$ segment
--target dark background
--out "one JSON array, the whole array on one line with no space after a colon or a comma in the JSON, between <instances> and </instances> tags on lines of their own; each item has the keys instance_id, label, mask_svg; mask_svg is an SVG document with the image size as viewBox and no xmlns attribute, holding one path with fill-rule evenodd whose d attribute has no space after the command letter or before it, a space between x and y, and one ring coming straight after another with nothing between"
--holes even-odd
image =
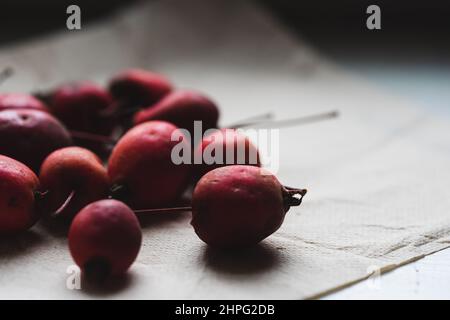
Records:
<instances>
[{"instance_id":1,"label":"dark background","mask_svg":"<svg viewBox=\"0 0 450 320\"><path fill-rule=\"evenodd\" d=\"M450 54L450 1L440 0L383 0L379 1L353 0L326 1L256 0L268 7L289 29L305 38L324 52L341 58L358 56L373 57L373 59L389 59L400 63L406 60L419 60L448 61ZM0 9L0 47L11 43L28 39L46 32L50 32L65 27L67 5L76 4L82 8L82 20L84 24L100 19L127 5L138 0L96 0L1 0ZM365 27L366 9L369 4L376 4L381 7L382 17L382 30L370 31Z\"/></svg>"},{"instance_id":2,"label":"dark background","mask_svg":"<svg viewBox=\"0 0 450 320\"><path fill-rule=\"evenodd\" d=\"M132 0L110 0L106 1L100 0L73 0L69 1L65 0L0 0L0 46L8 45L12 42L24 40L49 32L66 27L66 21L67 17L66 10L69 5L74 4L79 5L82 11L82 23L91 22L103 18L124 6L133 2Z\"/></svg>"},{"instance_id":3,"label":"dark background","mask_svg":"<svg viewBox=\"0 0 450 320\"><path fill-rule=\"evenodd\" d=\"M438 0L421 1L413 0L390 0L376 1L358 0L316 1L263 0L263 2L273 10L281 20L295 32L303 35L321 49L331 54L355 56L362 55L376 59L397 59L399 63L409 60L431 59L448 60L450 53L450 1ZM366 28L366 8L373 3L381 7L381 13L382 29L373 31Z\"/></svg>"}]
</instances>

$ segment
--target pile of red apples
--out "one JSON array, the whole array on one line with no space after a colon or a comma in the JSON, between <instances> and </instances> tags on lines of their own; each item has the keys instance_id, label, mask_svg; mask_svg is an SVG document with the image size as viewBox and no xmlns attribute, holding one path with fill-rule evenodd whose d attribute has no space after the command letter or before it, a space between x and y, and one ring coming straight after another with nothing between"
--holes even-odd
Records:
<instances>
[{"instance_id":1,"label":"pile of red apples","mask_svg":"<svg viewBox=\"0 0 450 320\"><path fill-rule=\"evenodd\" d=\"M189 142L184 133L193 133L195 121L200 121L204 130L218 128L219 108L209 97L197 91L176 89L166 77L149 71L133 69L124 71L110 79L107 89L89 81L64 84L48 92L38 94L14 93L0 93L0 239L24 233L40 220L66 226L71 255L88 279L102 280L125 273L135 260L141 247L142 234L139 219L143 215L181 211L190 211L192 215L191 223L199 238L214 248L230 250L255 245L273 233L280 227L289 208L300 204L307 190L284 187L276 177L263 169L258 156L256 163L247 161L229 164L175 164L171 158L171 152L175 145ZM187 147L200 152L213 143L224 151L244 147L247 153L258 152L257 147L245 136L235 129L223 128L214 134L229 132L221 140L207 135L195 145ZM173 142L174 134L181 138Z\"/></svg>"}]
</instances>

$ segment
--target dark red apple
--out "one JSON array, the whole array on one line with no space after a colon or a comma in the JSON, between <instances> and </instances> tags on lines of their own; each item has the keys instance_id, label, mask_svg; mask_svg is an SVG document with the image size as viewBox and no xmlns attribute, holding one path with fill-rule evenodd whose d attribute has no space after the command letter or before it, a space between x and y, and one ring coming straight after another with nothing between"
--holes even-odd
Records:
<instances>
[{"instance_id":1,"label":"dark red apple","mask_svg":"<svg viewBox=\"0 0 450 320\"><path fill-rule=\"evenodd\" d=\"M133 211L123 203L116 200L102 200L93 203L84 208L78 213L73 221L69 231L68 239L70 252L77 265L80 267L89 280L105 280L110 276L118 276L124 274L129 268L135 260L139 252L142 239L142 235L139 222Z\"/></svg>"},{"instance_id":2,"label":"dark red apple","mask_svg":"<svg viewBox=\"0 0 450 320\"><path fill-rule=\"evenodd\" d=\"M0 111L11 109L28 109L44 111L49 111L46 105L38 99L33 96L28 94L16 93L8 93L6 94L0 94Z\"/></svg>"},{"instance_id":3,"label":"dark red apple","mask_svg":"<svg viewBox=\"0 0 450 320\"><path fill-rule=\"evenodd\" d=\"M57 217L70 221L81 209L92 202L106 198L109 190L109 181L106 169L99 158L93 153L86 149L78 147L68 147L54 151L48 156L41 167L39 178L43 189L48 192L41 202L41 208L45 214L54 214L59 208L61 211L57 213Z\"/></svg>"},{"instance_id":4,"label":"dark red apple","mask_svg":"<svg viewBox=\"0 0 450 320\"><path fill-rule=\"evenodd\" d=\"M134 209L157 208L167 206L178 200L189 184L191 166L185 163L175 164L172 158L172 151L176 145L180 144L185 148L190 150L190 146L183 135L175 125L162 121L152 121L138 125L127 132L117 144L112 152L108 166L108 172L113 189L121 190L122 194L119 198L127 203Z\"/></svg>"},{"instance_id":5,"label":"dark red apple","mask_svg":"<svg viewBox=\"0 0 450 320\"><path fill-rule=\"evenodd\" d=\"M30 167L34 172L38 172L43 161L50 153L58 149L71 145L72 141L69 133L63 125L55 118L48 113L42 111L27 109L19 109L13 110L8 110L0 111L0 154L8 156L17 160Z\"/></svg>"},{"instance_id":6,"label":"dark red apple","mask_svg":"<svg viewBox=\"0 0 450 320\"><path fill-rule=\"evenodd\" d=\"M120 102L122 108L126 108L145 107L154 104L162 98L172 90L172 84L162 75L140 69L130 69L122 72L113 77L110 82L109 89L115 99Z\"/></svg>"},{"instance_id":7,"label":"dark red apple","mask_svg":"<svg viewBox=\"0 0 450 320\"><path fill-rule=\"evenodd\" d=\"M38 211L36 209L36 197L39 192L39 181L36 175L25 165L11 158L0 155L0 235L10 235L25 231L35 224L39 217Z\"/></svg>"}]
</instances>

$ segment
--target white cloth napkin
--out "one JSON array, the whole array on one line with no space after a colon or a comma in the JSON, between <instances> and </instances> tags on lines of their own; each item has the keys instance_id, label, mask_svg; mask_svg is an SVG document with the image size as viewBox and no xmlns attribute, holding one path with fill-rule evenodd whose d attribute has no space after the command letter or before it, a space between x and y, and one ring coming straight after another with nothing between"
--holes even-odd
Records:
<instances>
[{"instance_id":1,"label":"white cloth napkin","mask_svg":"<svg viewBox=\"0 0 450 320\"><path fill-rule=\"evenodd\" d=\"M144 241L139 257L126 278L101 290L82 283L82 290L67 289L67 268L73 264L65 237L42 226L36 226L23 237L0 241L0 298L61 299L109 298L140 299L217 298L294 299L315 297L366 277L376 268L384 271L450 246L450 198L448 194L450 183L450 127L448 122L425 113L408 100L386 94L354 75L349 74L327 61L305 43L293 38L264 11L249 1L172 1L141 3L103 22L83 25L82 31L67 31L0 50L0 66L10 65L16 69L16 75L2 86L2 91L27 91L46 88L70 79L93 79L103 84L110 75L125 67L142 67L165 73L179 86L198 89L210 95L221 105L223 124L268 111L274 111L279 118L289 118L336 109L340 110L341 118L332 121L281 129L280 162L279 178L285 185L309 188L302 207L291 208L281 229L251 252L224 254L211 250L197 238L189 223L189 214L153 218L143 223Z\"/></svg>"}]
</instances>

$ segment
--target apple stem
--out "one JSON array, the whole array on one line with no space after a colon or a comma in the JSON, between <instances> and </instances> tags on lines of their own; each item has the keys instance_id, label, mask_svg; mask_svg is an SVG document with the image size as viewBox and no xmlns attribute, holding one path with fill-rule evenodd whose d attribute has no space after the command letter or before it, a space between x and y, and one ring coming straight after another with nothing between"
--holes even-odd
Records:
<instances>
[{"instance_id":1,"label":"apple stem","mask_svg":"<svg viewBox=\"0 0 450 320\"><path fill-rule=\"evenodd\" d=\"M265 120L270 120L274 118L274 114L270 112L258 115L243 119L238 122L235 123L228 126L225 127L228 128L234 129L253 125Z\"/></svg>"},{"instance_id":2,"label":"apple stem","mask_svg":"<svg viewBox=\"0 0 450 320\"><path fill-rule=\"evenodd\" d=\"M123 116L129 116L144 108L144 106L140 106L128 107L128 103L123 101L114 101L109 107L105 109L100 112L100 116L107 118L113 118L111 117L119 118Z\"/></svg>"},{"instance_id":3,"label":"apple stem","mask_svg":"<svg viewBox=\"0 0 450 320\"><path fill-rule=\"evenodd\" d=\"M49 193L48 189L47 191L35 191L34 194L36 200L41 200L45 198L45 196Z\"/></svg>"},{"instance_id":4,"label":"apple stem","mask_svg":"<svg viewBox=\"0 0 450 320\"><path fill-rule=\"evenodd\" d=\"M179 207L163 208L151 209L147 209L133 210L136 214L149 213L163 213L167 212L174 213L189 211L191 211L193 207L187 206L183 207Z\"/></svg>"},{"instance_id":5,"label":"apple stem","mask_svg":"<svg viewBox=\"0 0 450 320\"><path fill-rule=\"evenodd\" d=\"M118 101L114 101L106 108L100 111L99 114L100 117L109 118L114 117L121 105L122 104Z\"/></svg>"},{"instance_id":6,"label":"apple stem","mask_svg":"<svg viewBox=\"0 0 450 320\"><path fill-rule=\"evenodd\" d=\"M71 192L64 202L52 215L52 217L56 217L60 215L68 206L73 199L77 191L73 190Z\"/></svg>"},{"instance_id":7,"label":"apple stem","mask_svg":"<svg viewBox=\"0 0 450 320\"><path fill-rule=\"evenodd\" d=\"M333 111L305 116L295 118L280 120L264 121L253 123L244 124L239 126L239 128L248 127L266 127L264 128L273 127L283 127L299 125L307 124L335 118L339 117L339 112L336 110Z\"/></svg>"},{"instance_id":8,"label":"apple stem","mask_svg":"<svg viewBox=\"0 0 450 320\"><path fill-rule=\"evenodd\" d=\"M127 202L127 200L129 197L130 192L128 187L126 185L122 184L115 184L111 186L109 194L109 198L112 199L121 200L119 201Z\"/></svg>"},{"instance_id":9,"label":"apple stem","mask_svg":"<svg viewBox=\"0 0 450 320\"><path fill-rule=\"evenodd\" d=\"M113 145L117 143L117 140L112 138L108 136L104 136L91 133L87 132L73 130L69 130L69 134L70 133L72 137L79 139L85 140L89 140Z\"/></svg>"},{"instance_id":10,"label":"apple stem","mask_svg":"<svg viewBox=\"0 0 450 320\"><path fill-rule=\"evenodd\" d=\"M51 100L53 93L54 92L48 91L42 91L38 90L40 91L34 91L30 94L33 96L44 103L47 107L52 108Z\"/></svg>"},{"instance_id":11,"label":"apple stem","mask_svg":"<svg viewBox=\"0 0 450 320\"><path fill-rule=\"evenodd\" d=\"M4 82L13 75L14 71L15 70L11 67L5 67L0 73L0 84L2 84Z\"/></svg>"},{"instance_id":12,"label":"apple stem","mask_svg":"<svg viewBox=\"0 0 450 320\"><path fill-rule=\"evenodd\" d=\"M299 206L302 202L303 198L306 194L307 193L307 189L303 189L293 188L285 186L285 191L284 202L285 204L288 208L292 206ZM295 196L300 195L300 198Z\"/></svg>"}]
</instances>

